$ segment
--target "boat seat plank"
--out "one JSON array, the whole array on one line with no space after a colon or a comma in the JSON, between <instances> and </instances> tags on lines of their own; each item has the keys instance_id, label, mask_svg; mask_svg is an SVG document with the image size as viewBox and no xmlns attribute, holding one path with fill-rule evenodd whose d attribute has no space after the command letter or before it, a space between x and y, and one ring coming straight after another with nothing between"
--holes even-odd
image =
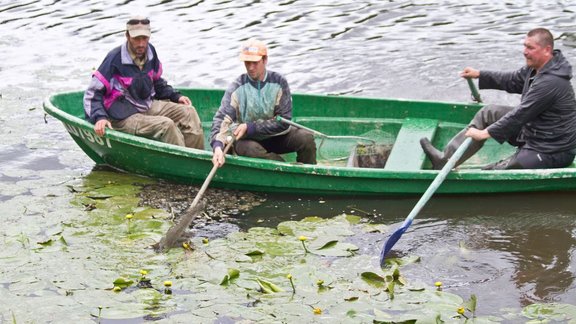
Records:
<instances>
[{"instance_id":1,"label":"boat seat plank","mask_svg":"<svg viewBox=\"0 0 576 324\"><path fill-rule=\"evenodd\" d=\"M419 140L423 137L427 137L431 140L435 134L438 127L438 120L419 118L406 118L403 122L387 161L385 165L384 169L394 171L412 171L421 170L426 160L426 157L420 145Z\"/></svg>"}]
</instances>

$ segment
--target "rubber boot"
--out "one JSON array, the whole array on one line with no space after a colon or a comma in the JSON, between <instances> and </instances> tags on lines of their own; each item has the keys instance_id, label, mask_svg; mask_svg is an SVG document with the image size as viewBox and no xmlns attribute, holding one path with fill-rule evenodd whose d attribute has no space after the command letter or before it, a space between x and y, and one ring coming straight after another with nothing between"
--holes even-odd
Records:
<instances>
[{"instance_id":1,"label":"rubber boot","mask_svg":"<svg viewBox=\"0 0 576 324\"><path fill-rule=\"evenodd\" d=\"M444 158L444 154L433 146L428 138L425 137L420 139L420 143L423 150L426 155L432 164L432 169L437 170L441 169L447 162Z\"/></svg>"},{"instance_id":2,"label":"rubber boot","mask_svg":"<svg viewBox=\"0 0 576 324\"><path fill-rule=\"evenodd\" d=\"M434 148L428 138L421 138L420 143L425 153L432 163L432 168L435 170L441 170L447 162L462 144L466 138L465 134L468 128L466 128L453 137L441 153L437 148ZM483 147L485 141L473 141L460 159L456 162L455 167L463 163L477 152Z\"/></svg>"}]
</instances>

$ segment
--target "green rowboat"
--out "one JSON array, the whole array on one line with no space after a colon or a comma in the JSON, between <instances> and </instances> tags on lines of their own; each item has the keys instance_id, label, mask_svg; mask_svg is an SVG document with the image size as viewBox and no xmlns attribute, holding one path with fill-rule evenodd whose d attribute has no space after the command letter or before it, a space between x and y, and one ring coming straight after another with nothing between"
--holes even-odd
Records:
<instances>
[{"instance_id":1,"label":"green rowboat","mask_svg":"<svg viewBox=\"0 0 576 324\"><path fill-rule=\"evenodd\" d=\"M467 124L481 105L475 104L299 94L293 94L293 121L328 136L317 138L319 164L315 165L294 164L295 154L284 155L286 162L282 162L235 156L227 157L225 165L219 169L211 183L214 187L265 192L349 196L368 195L423 194L439 171L432 170L419 144L419 139L424 136L431 138L434 146L443 147L449 139ZM61 121L78 146L97 164L104 164L124 171L181 183L194 184L202 183L212 168L211 151L179 147L111 130L103 137L96 136L92 125L84 119L82 92L53 94L44 101L44 111ZM576 190L576 165L561 169L501 171L481 171L480 167L510 155L515 148L489 140L481 151L456 170L450 173L437 192L447 194L491 193ZM190 97L200 116L207 137L210 129L212 118L220 103L224 91L212 89L180 89L183 94ZM367 164L371 167L356 167L377 151L385 151L385 164ZM372 139L372 144L359 143L357 137Z\"/></svg>"}]
</instances>

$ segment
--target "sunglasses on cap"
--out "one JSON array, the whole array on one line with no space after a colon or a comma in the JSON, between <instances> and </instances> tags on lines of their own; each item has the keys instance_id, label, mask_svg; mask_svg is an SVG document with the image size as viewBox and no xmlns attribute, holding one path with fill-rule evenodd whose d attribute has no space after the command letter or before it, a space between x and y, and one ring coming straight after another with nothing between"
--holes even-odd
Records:
<instances>
[{"instance_id":1,"label":"sunglasses on cap","mask_svg":"<svg viewBox=\"0 0 576 324\"><path fill-rule=\"evenodd\" d=\"M143 19L132 19L127 22L128 25L134 25L141 24L146 25L150 24L150 20L147 18Z\"/></svg>"}]
</instances>

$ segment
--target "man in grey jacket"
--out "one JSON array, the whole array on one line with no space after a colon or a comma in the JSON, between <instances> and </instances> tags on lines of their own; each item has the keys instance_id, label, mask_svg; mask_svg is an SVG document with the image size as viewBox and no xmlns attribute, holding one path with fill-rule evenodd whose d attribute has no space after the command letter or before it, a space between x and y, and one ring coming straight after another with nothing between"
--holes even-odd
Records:
<instances>
[{"instance_id":1,"label":"man in grey jacket","mask_svg":"<svg viewBox=\"0 0 576 324\"><path fill-rule=\"evenodd\" d=\"M489 165L484 170L561 168L569 166L574 160L576 152L576 99L570 81L572 74L572 67L559 50L554 50L553 35L545 28L535 28L528 33L524 42L524 54L527 65L514 72L481 71L468 67L460 75L465 78L479 78L479 88L484 89L496 89L521 94L521 103L515 107L488 105L478 111L471 123L451 140L442 152L433 147L428 138L422 138L420 142L434 169L441 169L467 136L475 140L457 163L457 166L477 152L488 138L493 138L501 144L506 141L519 148L514 154L506 159Z\"/></svg>"}]
</instances>

